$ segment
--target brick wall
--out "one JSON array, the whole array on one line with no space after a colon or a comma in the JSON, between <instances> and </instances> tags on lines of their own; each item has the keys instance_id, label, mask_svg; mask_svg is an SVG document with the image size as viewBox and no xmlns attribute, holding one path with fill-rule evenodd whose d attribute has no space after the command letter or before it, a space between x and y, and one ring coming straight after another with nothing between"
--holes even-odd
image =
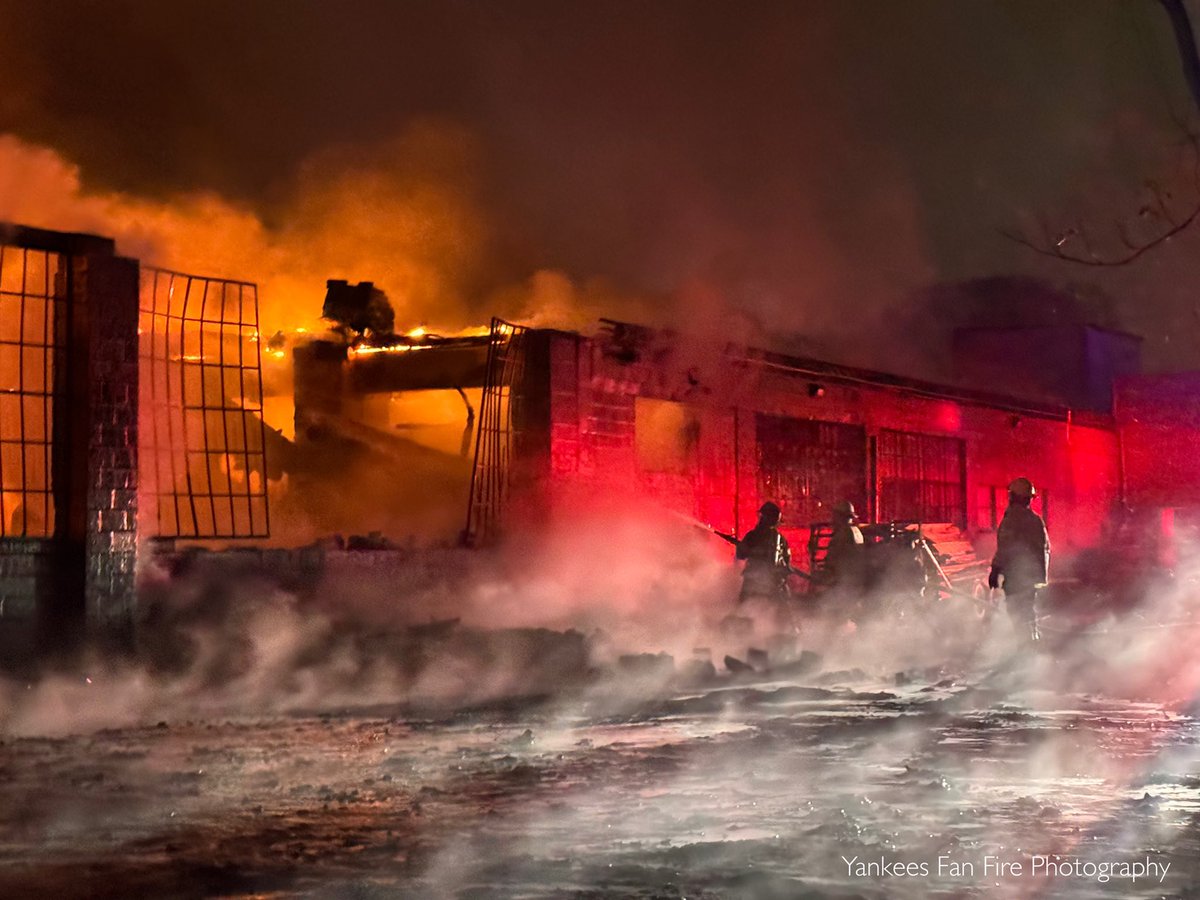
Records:
<instances>
[{"instance_id":1,"label":"brick wall","mask_svg":"<svg viewBox=\"0 0 1200 900\"><path fill-rule=\"evenodd\" d=\"M52 544L49 540L16 538L0 539L0 622L15 620L32 622L36 617L40 588L53 570L54 561Z\"/></svg>"},{"instance_id":2,"label":"brick wall","mask_svg":"<svg viewBox=\"0 0 1200 900\"><path fill-rule=\"evenodd\" d=\"M85 605L88 630L114 637L128 637L131 633L135 609L135 573L137 545L138 264L132 260L110 257L88 256L76 260L75 280L78 298L87 305L88 413L89 430L86 479L87 519L85 534Z\"/></svg>"},{"instance_id":3,"label":"brick wall","mask_svg":"<svg viewBox=\"0 0 1200 900\"><path fill-rule=\"evenodd\" d=\"M1130 377L1118 380L1115 391L1115 413L1122 429L1127 498L1133 506L1200 507L1200 455L1196 451L1200 433L1200 372L1179 373Z\"/></svg>"},{"instance_id":4,"label":"brick wall","mask_svg":"<svg viewBox=\"0 0 1200 900\"><path fill-rule=\"evenodd\" d=\"M551 476L541 488L541 504L551 506L585 496L590 503L616 498L648 500L701 519L723 530L748 530L759 505L756 412L862 426L868 438L888 429L962 439L965 453L967 522L976 530L983 519L983 496L1021 474L1031 478L1049 495L1049 526L1057 548L1068 553L1094 542L1104 517L1120 490L1120 453L1114 424L1103 417L1080 418L1035 411L1019 412L980 403L941 398L890 386L826 379L755 362L722 358L721 352L680 354L651 350L633 358L605 351L600 340L583 340L573 347L565 335L552 348L548 378L551 397L549 468ZM696 409L700 424L694 462L687 472L642 472L636 453L636 401L639 396L673 400ZM820 380L820 392L809 389Z\"/></svg>"},{"instance_id":5,"label":"brick wall","mask_svg":"<svg viewBox=\"0 0 1200 900\"><path fill-rule=\"evenodd\" d=\"M34 663L37 638L39 604L45 601L45 595L55 583L54 573L56 558L51 541L38 539L0 539L0 662L6 670L23 672L31 669Z\"/></svg>"}]
</instances>

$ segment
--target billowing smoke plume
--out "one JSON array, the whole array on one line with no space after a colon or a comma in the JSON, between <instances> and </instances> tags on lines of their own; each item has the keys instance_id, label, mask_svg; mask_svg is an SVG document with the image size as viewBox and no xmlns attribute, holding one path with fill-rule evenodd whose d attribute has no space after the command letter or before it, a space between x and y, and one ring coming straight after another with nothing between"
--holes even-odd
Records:
<instances>
[{"instance_id":1,"label":"billowing smoke plume","mask_svg":"<svg viewBox=\"0 0 1200 900\"><path fill-rule=\"evenodd\" d=\"M272 283L262 301L287 311L285 324L309 319L325 277L374 278L402 311L438 327L479 323L492 313L532 317L547 307L524 303L531 292L558 300L556 321L591 321L597 313L655 323L665 319L708 325L736 315L773 343L796 333L827 339L836 352L885 368L905 367L928 350L914 334L897 341L897 316L927 284L1009 272L1098 284L1119 301L1119 323L1145 335L1152 364L1194 364L1192 281L1196 255L1188 232L1130 268L1070 268L1001 237L1000 228L1039 237L1043 218L1056 230L1085 223L1117 240L1112 224L1139 214L1148 177L1178 195L1192 184L1172 163L1191 106L1166 17L1157 4L962 7L924 0L885 9L866 2L733 4L579 7L573 4L357 3L349 10L299 1L282 23L272 9L181 2L157 9L139 3L0 5L0 127L83 164L86 195L137 199L143 221L160 209L222 222L216 237L175 242L179 263ZM721 301L700 318L683 295L697 285ZM3 194L36 194L5 165ZM274 253L291 238L310 237L322 250ZM194 185L234 201L179 197ZM40 204L34 217L53 228L52 205Z\"/></svg>"},{"instance_id":2,"label":"billowing smoke plume","mask_svg":"<svg viewBox=\"0 0 1200 900\"><path fill-rule=\"evenodd\" d=\"M0 137L0 219L47 228L90 231L115 237L120 252L152 265L259 283L262 332L318 327L326 278L373 280L387 290L401 322L453 329L478 324L471 306L488 263L493 225L480 204L474 185L475 152L469 136L457 129L429 124L412 127L398 138L360 153L327 151L304 165L274 227L256 212L210 192L182 194L161 200L91 189L79 168L48 148L32 146L11 136Z\"/></svg>"},{"instance_id":3,"label":"billowing smoke plume","mask_svg":"<svg viewBox=\"0 0 1200 900\"><path fill-rule=\"evenodd\" d=\"M866 305L889 297L894 300L923 281L920 268L901 273L902 260L920 258L909 215L912 200L869 197L874 216L897 224L886 253L897 265L862 267L822 230L820 209L805 209L802 195L792 198L789 216L809 220L805 245L746 244L753 239L737 225L707 214L696 219L676 249L661 248L665 266L659 289L628 288L598 273L576 274L544 267L536 251L507 245L508 225L490 204L484 152L470 131L447 122L423 121L392 139L366 146L329 148L309 157L290 178L287 195L267 214L209 191L178 193L163 200L95 188L78 165L51 149L0 135L0 220L54 229L88 231L115 237L119 251L151 265L258 283L262 332L317 330L326 279L371 280L388 292L400 328L422 325L436 332L479 326L494 314L541 326L587 329L601 316L779 345L800 333L835 336L846 330L834 299L853 295ZM786 292L777 290L778 275L791 285Z\"/></svg>"}]
</instances>

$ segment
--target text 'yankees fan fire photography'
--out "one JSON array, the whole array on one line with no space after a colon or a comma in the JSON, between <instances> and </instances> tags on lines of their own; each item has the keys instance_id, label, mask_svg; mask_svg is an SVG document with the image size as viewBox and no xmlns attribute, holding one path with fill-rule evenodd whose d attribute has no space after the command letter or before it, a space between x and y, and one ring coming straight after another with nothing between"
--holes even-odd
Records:
<instances>
[{"instance_id":1,"label":"text 'yankees fan fire photography'","mask_svg":"<svg viewBox=\"0 0 1200 900\"><path fill-rule=\"evenodd\" d=\"M1200 866L1200 0L559 0L0 0L0 898L347 898L746 898L1150 898L1195 896Z\"/></svg>"}]
</instances>

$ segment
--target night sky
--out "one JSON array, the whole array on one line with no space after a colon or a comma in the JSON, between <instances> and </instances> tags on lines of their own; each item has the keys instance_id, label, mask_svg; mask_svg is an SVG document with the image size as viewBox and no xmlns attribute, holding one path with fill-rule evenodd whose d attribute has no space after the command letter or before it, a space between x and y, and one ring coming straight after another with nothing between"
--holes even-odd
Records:
<instances>
[{"instance_id":1,"label":"night sky","mask_svg":"<svg viewBox=\"0 0 1200 900\"><path fill-rule=\"evenodd\" d=\"M255 211L269 229L285 229L298 208L297 184L404 148L399 163L466 190L477 224L463 239L473 244L453 289L481 306L541 269L639 301L648 317L678 315L700 294L707 309L735 310L769 334L802 333L848 351L889 338L933 283L1000 274L1036 275L1088 297L1098 288L1112 297L1108 321L1146 335L1146 361L1155 368L1200 365L1200 324L1193 295L1200 280L1200 226L1122 269L1105 270L1042 259L999 234L1003 228L1035 236L1039 216L1059 227L1083 220L1101 236L1145 204L1144 182L1158 178L1184 210L1194 197L1181 123L1196 125L1164 11L1155 0L823 2L326 2L20 2L0 1L0 130L79 164L87 189L162 199L208 190ZM413 128L453 138L411 149ZM11 177L0 191L21 190Z\"/></svg>"}]
</instances>

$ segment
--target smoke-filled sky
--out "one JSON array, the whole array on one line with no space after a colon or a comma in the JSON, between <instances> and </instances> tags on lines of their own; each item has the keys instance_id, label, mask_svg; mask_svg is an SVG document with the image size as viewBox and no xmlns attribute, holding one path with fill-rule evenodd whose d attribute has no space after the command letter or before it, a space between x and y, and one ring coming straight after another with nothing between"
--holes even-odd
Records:
<instances>
[{"instance_id":1,"label":"smoke-filled sky","mask_svg":"<svg viewBox=\"0 0 1200 900\"><path fill-rule=\"evenodd\" d=\"M786 2L431 2L288 0L0 2L0 218L116 233L123 251L185 268L262 281L267 324L315 316L326 276L377 280L407 321L461 327L493 313L571 319L570 312L678 321L696 296L717 320L734 313L770 334L797 333L846 345L861 337L876 343L917 291L941 281L999 274L1034 274L1062 285L1093 283L1114 296L1119 323L1147 336L1146 358L1154 367L1200 365L1200 321L1192 295L1200 278L1200 236L1189 232L1130 266L1108 271L1045 260L1000 235L1001 228L1036 236L1040 216L1061 228L1083 220L1102 237L1144 205L1146 179L1163 181L1184 210L1193 196L1180 120L1195 122L1165 13L1155 0L946 0Z\"/></svg>"}]
</instances>

